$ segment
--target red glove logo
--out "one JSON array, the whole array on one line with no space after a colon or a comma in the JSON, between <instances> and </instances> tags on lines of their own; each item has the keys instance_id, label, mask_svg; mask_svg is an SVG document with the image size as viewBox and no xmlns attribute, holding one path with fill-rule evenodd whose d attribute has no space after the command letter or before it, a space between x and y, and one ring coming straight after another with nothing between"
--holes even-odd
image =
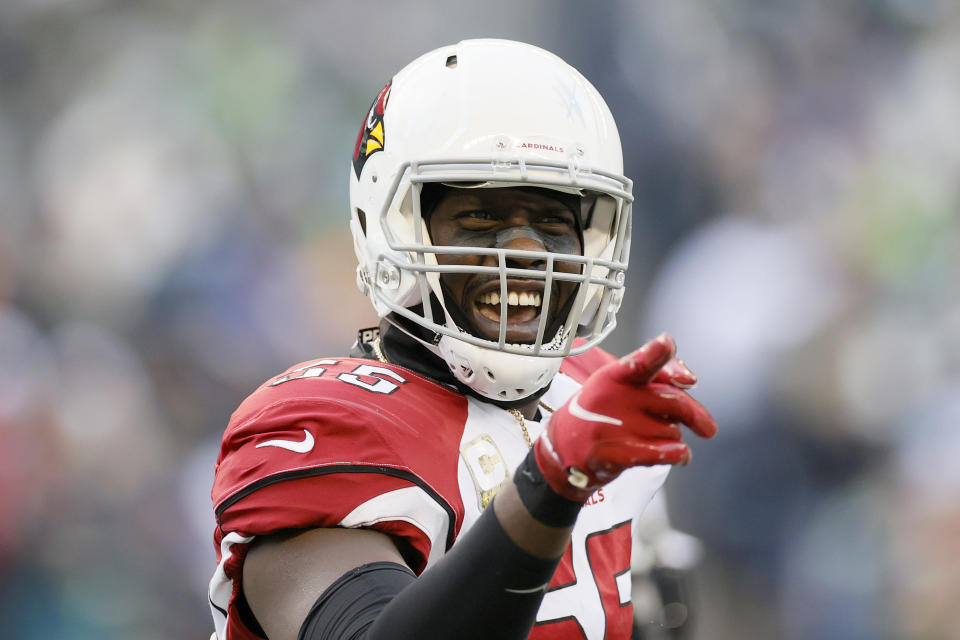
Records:
<instances>
[{"instance_id":1,"label":"red glove logo","mask_svg":"<svg viewBox=\"0 0 960 640\"><path fill-rule=\"evenodd\" d=\"M576 394L550 418L545 431L535 445L537 463L551 487L559 494L571 500L584 501L599 487L616 478L626 467L687 464L692 454L682 438L681 423L701 437L710 438L717 432L717 424L705 408L683 390L696 384L696 378L675 355L676 345L669 335L663 334L629 355L594 372Z\"/></svg>"}]
</instances>

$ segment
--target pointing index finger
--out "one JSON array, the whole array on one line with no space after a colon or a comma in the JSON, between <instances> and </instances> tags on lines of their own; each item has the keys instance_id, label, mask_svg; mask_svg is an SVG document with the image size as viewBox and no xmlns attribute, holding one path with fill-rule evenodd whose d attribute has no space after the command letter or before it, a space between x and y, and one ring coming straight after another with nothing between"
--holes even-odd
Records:
<instances>
[{"instance_id":1,"label":"pointing index finger","mask_svg":"<svg viewBox=\"0 0 960 640\"><path fill-rule=\"evenodd\" d=\"M638 384L645 384L651 381L657 374L673 357L676 351L676 345L672 337L664 332L632 353L620 359L611 373L611 378L616 381Z\"/></svg>"}]
</instances>

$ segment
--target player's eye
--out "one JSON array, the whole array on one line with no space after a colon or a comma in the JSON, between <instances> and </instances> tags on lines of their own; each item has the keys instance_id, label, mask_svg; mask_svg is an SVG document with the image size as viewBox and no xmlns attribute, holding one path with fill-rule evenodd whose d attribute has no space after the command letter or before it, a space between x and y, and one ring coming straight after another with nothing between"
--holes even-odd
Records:
<instances>
[{"instance_id":1,"label":"player's eye","mask_svg":"<svg viewBox=\"0 0 960 640\"><path fill-rule=\"evenodd\" d=\"M571 230L576 231L576 221L574 217L571 213L558 211L545 213L537 218L537 224L544 228L551 233L562 233Z\"/></svg>"},{"instance_id":2,"label":"player's eye","mask_svg":"<svg viewBox=\"0 0 960 640\"><path fill-rule=\"evenodd\" d=\"M485 210L480 209L478 210L471 210L465 211L460 214L462 218L463 217L479 219L490 219L493 217L492 214Z\"/></svg>"},{"instance_id":3,"label":"player's eye","mask_svg":"<svg viewBox=\"0 0 960 640\"><path fill-rule=\"evenodd\" d=\"M486 227L494 224L497 220L493 214L486 210L479 209L464 211L458 214L457 219L461 225L469 228Z\"/></svg>"}]
</instances>

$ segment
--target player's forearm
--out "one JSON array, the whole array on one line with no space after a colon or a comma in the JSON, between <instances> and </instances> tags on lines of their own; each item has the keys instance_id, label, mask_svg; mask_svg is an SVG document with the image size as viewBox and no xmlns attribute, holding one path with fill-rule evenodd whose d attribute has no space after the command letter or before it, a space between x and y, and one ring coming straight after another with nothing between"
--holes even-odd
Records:
<instances>
[{"instance_id":1,"label":"player's forearm","mask_svg":"<svg viewBox=\"0 0 960 640\"><path fill-rule=\"evenodd\" d=\"M522 640L528 636L535 622L538 609L559 560L536 557L516 545L502 528L493 510L489 508L471 529L444 558L417 579L399 565L387 563L364 565L348 572L327 589L310 612L299 634L299 640L413 640L435 638Z\"/></svg>"},{"instance_id":2,"label":"player's forearm","mask_svg":"<svg viewBox=\"0 0 960 640\"><path fill-rule=\"evenodd\" d=\"M553 558L538 557L519 546L503 527L495 509L488 509L466 535L447 556L401 592L381 613L364 640L379 640L383 638L499 638L520 640L528 636L535 622L537 611L562 554L563 544L552 541L561 551Z\"/></svg>"},{"instance_id":3,"label":"player's forearm","mask_svg":"<svg viewBox=\"0 0 960 640\"><path fill-rule=\"evenodd\" d=\"M548 559L556 559L562 555L569 541L573 526L557 527L548 526L535 519L522 501L516 485L512 482L506 484L503 490L497 495L492 505L499 522L512 541L523 550L537 557Z\"/></svg>"}]
</instances>

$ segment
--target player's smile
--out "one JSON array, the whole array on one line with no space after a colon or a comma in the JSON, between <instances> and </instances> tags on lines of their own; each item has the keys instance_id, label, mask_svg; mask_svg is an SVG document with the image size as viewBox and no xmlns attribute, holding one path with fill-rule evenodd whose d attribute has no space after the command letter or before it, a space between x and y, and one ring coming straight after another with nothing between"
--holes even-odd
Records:
<instances>
[{"instance_id":1,"label":"player's smile","mask_svg":"<svg viewBox=\"0 0 960 640\"><path fill-rule=\"evenodd\" d=\"M437 245L496 248L578 255L582 253L577 214L572 207L578 206L578 199L542 189L515 188L469 189L450 188L440 199L430 215L430 234ZM442 276L445 298L458 306L468 331L485 339L498 340L500 331L502 291L499 277L482 274L447 273ZM507 282L507 343L534 343L538 330L545 296L545 282L541 279L510 278ZM549 317L552 322L575 291L577 285L554 280L549 301ZM498 266L497 256L469 254L461 255L437 254L438 263L475 266ZM528 258L512 257L507 259L507 267L544 271L547 262L538 256ZM556 259L554 272L579 273L580 264Z\"/></svg>"},{"instance_id":2,"label":"player's smile","mask_svg":"<svg viewBox=\"0 0 960 640\"><path fill-rule=\"evenodd\" d=\"M535 339L540 319L544 294L544 282L514 278L507 281L507 303L508 341L516 343L531 342ZM498 339L501 316L501 290L499 278L495 278L464 287L464 300L459 301L461 309L471 310L470 320L482 336L491 339ZM560 297L555 289L550 301L551 315L555 315Z\"/></svg>"},{"instance_id":3,"label":"player's smile","mask_svg":"<svg viewBox=\"0 0 960 640\"><path fill-rule=\"evenodd\" d=\"M526 283L519 285L508 281L507 302L508 321L515 323L525 323L535 319L539 316L543 297L540 290L526 290ZM499 285L496 286L498 290L476 295L474 303L481 316L494 322L499 322L502 306Z\"/></svg>"}]
</instances>

